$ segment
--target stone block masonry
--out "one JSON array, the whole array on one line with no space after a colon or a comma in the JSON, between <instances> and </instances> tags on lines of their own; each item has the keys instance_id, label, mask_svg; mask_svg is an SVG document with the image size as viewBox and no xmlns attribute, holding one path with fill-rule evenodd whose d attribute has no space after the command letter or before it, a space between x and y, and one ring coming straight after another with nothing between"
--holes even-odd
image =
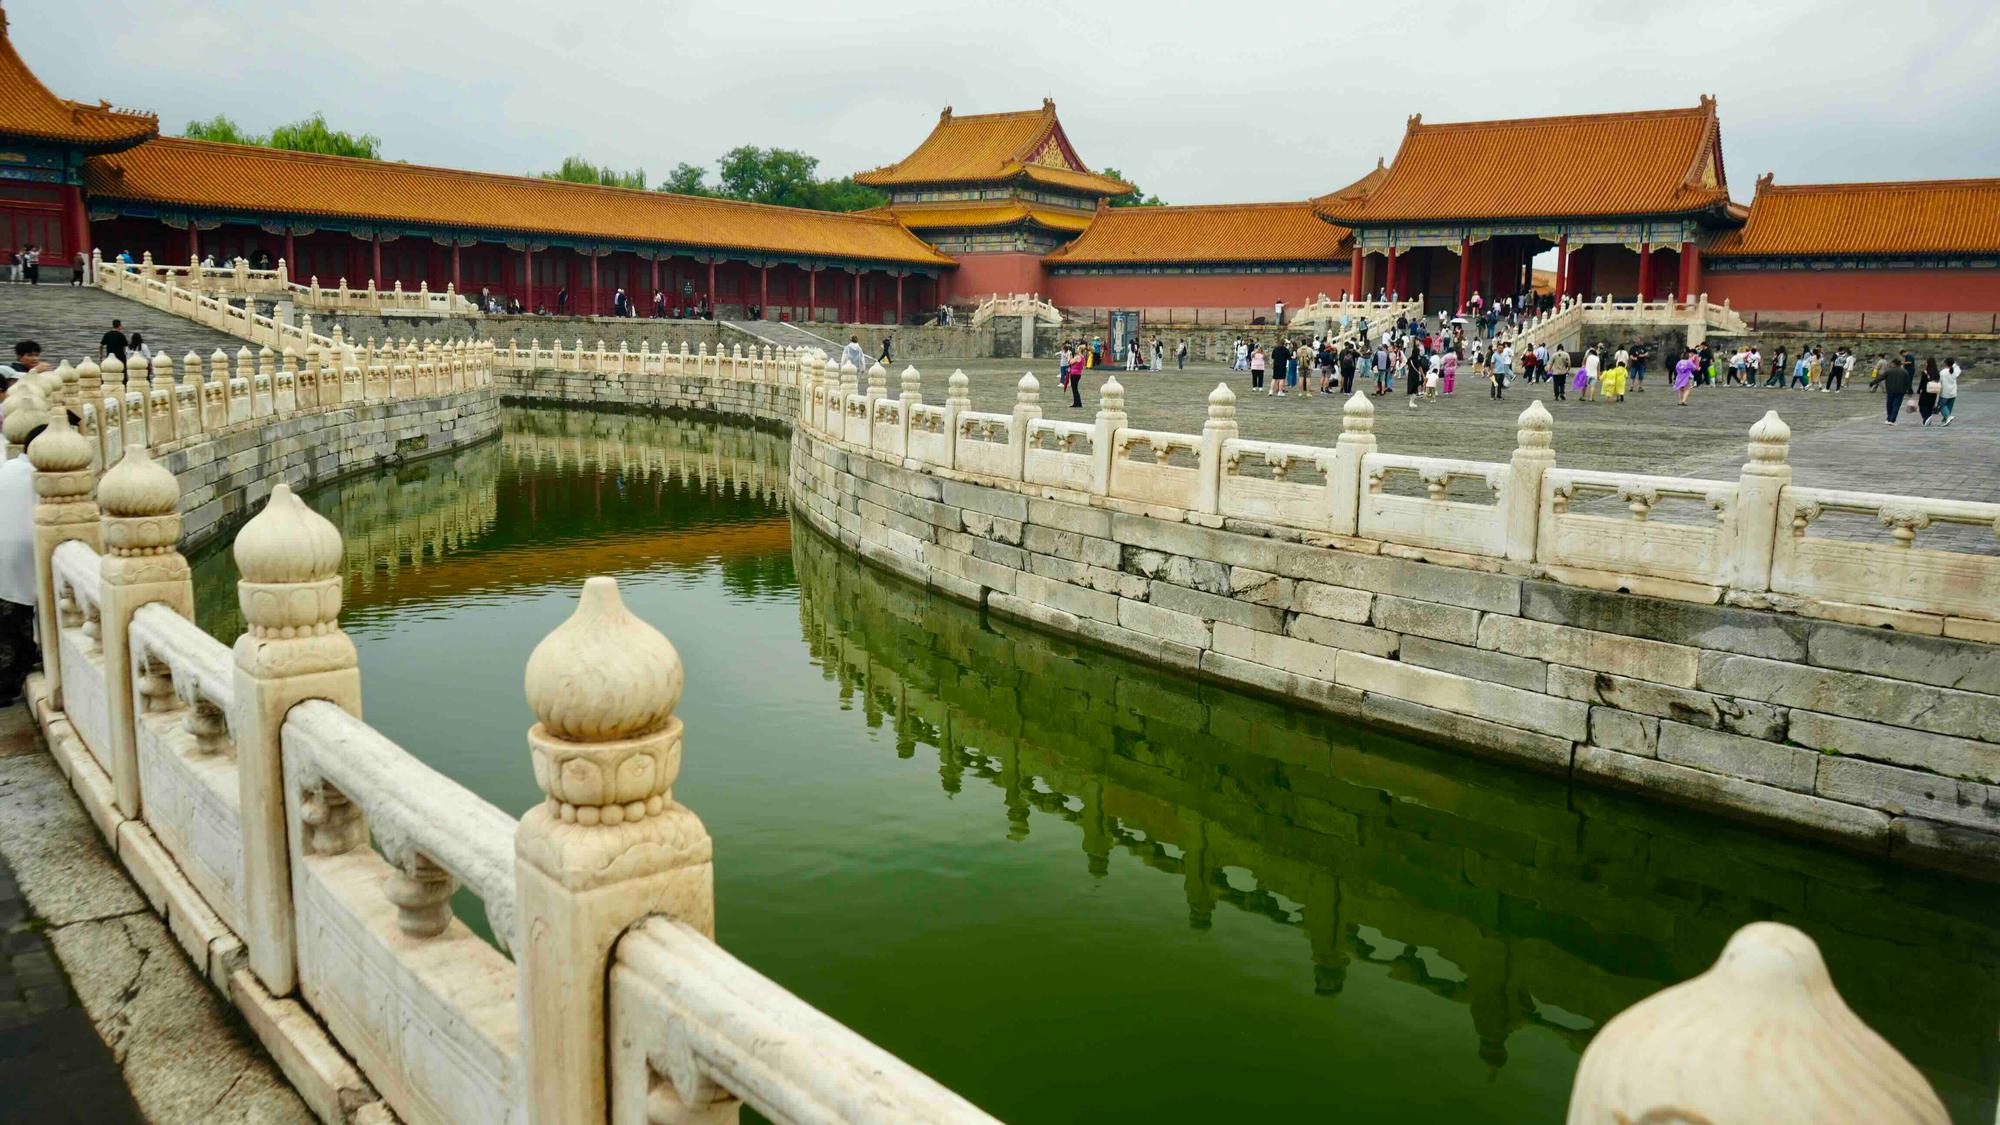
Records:
<instances>
[{"instance_id":1,"label":"stone block masonry","mask_svg":"<svg viewBox=\"0 0 2000 1125\"><path fill-rule=\"evenodd\" d=\"M994 613L1215 680L1596 784L1632 789L1870 851L1993 878L2000 853L2000 701L1992 645L1896 633L1780 612L1585 589L1532 577L1444 566L1355 544L1312 546L1254 526L1208 527L1194 514L1163 514L1042 489L1028 495L880 460L800 429L793 433L794 508L811 526L874 564Z\"/></svg>"},{"instance_id":2,"label":"stone block masonry","mask_svg":"<svg viewBox=\"0 0 2000 1125\"><path fill-rule=\"evenodd\" d=\"M500 387L483 386L443 395L381 403L351 403L337 409L266 419L191 444L159 450L157 456L179 482L185 510L182 549L191 551L219 537L256 511L280 480L297 490L391 465L448 452L498 434Z\"/></svg>"}]
</instances>

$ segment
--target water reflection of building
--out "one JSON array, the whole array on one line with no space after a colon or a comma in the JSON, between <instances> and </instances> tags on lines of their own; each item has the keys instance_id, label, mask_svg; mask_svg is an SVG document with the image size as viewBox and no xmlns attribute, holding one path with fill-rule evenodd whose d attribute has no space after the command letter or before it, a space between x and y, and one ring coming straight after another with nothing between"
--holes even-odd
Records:
<instances>
[{"instance_id":1,"label":"water reflection of building","mask_svg":"<svg viewBox=\"0 0 2000 1125\"><path fill-rule=\"evenodd\" d=\"M952 794L981 781L999 791L1013 838L1028 834L1038 813L1076 826L1085 872L1105 878L1119 853L1182 881L1190 924L1204 928L1218 909L1238 910L1302 932L1316 991L1338 995L1355 960L1386 962L1390 976L1469 1007L1468 1047L1491 1065L1504 1065L1510 1034L1536 1023L1580 1048L1597 1025L1655 989L1706 969L1733 929L1756 918L1782 918L1813 934L1851 1005L1921 1067L1960 1119L1991 1120L2000 1056L1992 1031L2000 999L2000 897L1990 891L1882 868L1718 822L1417 746L1141 666L1002 622L876 573L803 528L793 536L803 632L813 655L873 727L889 726L900 756L936 753L942 789Z\"/></svg>"},{"instance_id":2,"label":"water reflection of building","mask_svg":"<svg viewBox=\"0 0 2000 1125\"><path fill-rule=\"evenodd\" d=\"M730 586L744 593L789 581L787 490L788 443L773 433L683 418L508 408L499 440L412 465L337 482L307 498L343 532L344 617L351 626L407 604L663 566L720 564ZM219 549L196 560L198 619L215 636L233 639L242 629L231 559Z\"/></svg>"}]
</instances>

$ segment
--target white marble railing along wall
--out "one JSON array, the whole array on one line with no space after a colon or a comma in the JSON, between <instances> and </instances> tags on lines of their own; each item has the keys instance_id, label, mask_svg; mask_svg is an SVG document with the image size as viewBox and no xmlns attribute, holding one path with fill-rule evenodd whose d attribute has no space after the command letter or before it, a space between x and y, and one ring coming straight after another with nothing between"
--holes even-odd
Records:
<instances>
[{"instance_id":1,"label":"white marble railing along wall","mask_svg":"<svg viewBox=\"0 0 2000 1125\"><path fill-rule=\"evenodd\" d=\"M575 615L538 646L527 667L528 762L546 797L519 822L430 768L359 718L359 662L340 625L343 546L339 532L281 484L234 541L245 631L232 648L195 627L175 478L140 444L100 474L93 445L58 416L26 452L35 466L37 567L44 670L29 681L30 702L57 759L93 819L203 975L239 1007L313 1110L326 1122L732 1122L741 1103L783 1122L990 1121L974 1107L794 997L715 946L711 842L697 816L673 798L682 752L680 658L666 638L626 611L610 578L588 580ZM462 888L482 902L490 938L453 915L449 900Z\"/></svg>"},{"instance_id":2,"label":"white marble railing along wall","mask_svg":"<svg viewBox=\"0 0 2000 1125\"><path fill-rule=\"evenodd\" d=\"M1053 303L1043 298L1037 293L1018 294L992 294L978 304L971 317L971 324L976 327L983 325L996 316L1022 316L1034 318L1038 323L1059 326L1064 322L1061 313Z\"/></svg>"},{"instance_id":3,"label":"white marble railing along wall","mask_svg":"<svg viewBox=\"0 0 2000 1125\"><path fill-rule=\"evenodd\" d=\"M1567 584L1709 602L1729 601L1935 635L2000 641L2000 557L1922 545L1923 530L1944 523L2000 528L2000 504L1812 489L1790 484L1788 427L1771 411L1750 431L1751 458L1738 482L1563 469L1554 465L1552 418L1538 401L1520 413L1516 453L1506 464L1392 454L1375 449L1373 402L1358 392L1344 406L1340 441L1332 448L1257 442L1238 437L1233 391L1217 385L1202 435L1146 431L1126 424L1123 387L1107 380L1095 425L1043 420L1035 377L1021 378L1013 413L975 412L951 397L941 409L921 405L919 373L905 371L902 396L889 400L876 364L866 393L849 392L855 372L828 364L808 389L802 421L810 431L859 449L1019 490L1023 485L1073 488L1082 494L1157 509L1189 522L1244 520L1365 541L1376 551L1392 546L1416 549L1417 557L1491 571L1500 560ZM1812 536L1811 523L1829 510L1862 513L1894 531L1886 544ZM1655 508L1678 497L1712 508L1712 525L1653 519ZM1626 502L1624 519L1571 509L1577 496L1612 495ZM1470 482L1472 497L1447 496L1454 482ZM1391 490L1397 479L1418 482L1422 492Z\"/></svg>"},{"instance_id":4,"label":"white marble railing along wall","mask_svg":"<svg viewBox=\"0 0 2000 1125\"><path fill-rule=\"evenodd\" d=\"M322 287L316 275L303 284L291 281L287 263L281 258L272 270L251 269L247 260L240 258L220 267L204 267L197 259L184 266L156 264L148 252L136 263L104 262L99 251L93 251L92 274L100 286L115 291L135 280L169 282L194 292L226 299L290 302L294 308L318 312L455 316L473 315L481 311L472 301L458 295L452 283L439 293L430 291L426 280L415 290L405 290L399 280L388 290L377 289L372 279L363 288L350 288L343 277L332 287Z\"/></svg>"}]
</instances>

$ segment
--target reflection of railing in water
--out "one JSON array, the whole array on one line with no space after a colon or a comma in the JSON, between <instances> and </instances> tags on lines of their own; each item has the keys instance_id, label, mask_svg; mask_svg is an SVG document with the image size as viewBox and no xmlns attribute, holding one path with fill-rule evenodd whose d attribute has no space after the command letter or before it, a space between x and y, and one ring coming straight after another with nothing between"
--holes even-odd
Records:
<instances>
[{"instance_id":1,"label":"reflection of railing in water","mask_svg":"<svg viewBox=\"0 0 2000 1125\"><path fill-rule=\"evenodd\" d=\"M499 441L465 449L450 457L340 482L313 502L342 532L347 619L356 625L395 607L461 594L531 584L576 581L593 573L626 572L654 565L742 559L786 551L789 444L771 432L682 418L515 407L507 410ZM593 524L589 536L560 536L543 521L534 530L554 537L540 544L508 520L509 478L579 478L600 473L723 497L746 507L741 520L709 527L611 528ZM194 576L199 619L214 635L233 636L243 628L232 569L218 550L197 560ZM755 575L732 575L753 588L762 584ZM769 510L767 521L756 518L755 506Z\"/></svg>"},{"instance_id":2,"label":"reflection of railing in water","mask_svg":"<svg viewBox=\"0 0 2000 1125\"><path fill-rule=\"evenodd\" d=\"M1191 925L1203 926L1222 905L1304 931L1317 992L1338 994L1354 961L1388 963L1390 976L1469 1005L1479 1058L1500 1065L1511 1033L1538 1024L1580 1049L1602 1022L1662 986L1702 969L1735 926L1768 915L1802 919L1824 951L1848 1000L1912 1059L1960 1116L1981 1120L1994 1110L1990 1077L2000 1057L1986 1026L2000 1003L2000 930L1993 892L1920 878L1875 891L1876 868L1683 814L1660 813L1632 798L1582 789L1332 724L1262 700L1186 684L1171 675L1013 627L880 574L804 529L793 536L803 632L813 656L873 727L890 726L899 756L934 747L945 792L982 779L1001 791L1011 839L1027 835L1035 812L1077 825L1086 871L1103 876L1116 852L1183 881Z\"/></svg>"}]
</instances>

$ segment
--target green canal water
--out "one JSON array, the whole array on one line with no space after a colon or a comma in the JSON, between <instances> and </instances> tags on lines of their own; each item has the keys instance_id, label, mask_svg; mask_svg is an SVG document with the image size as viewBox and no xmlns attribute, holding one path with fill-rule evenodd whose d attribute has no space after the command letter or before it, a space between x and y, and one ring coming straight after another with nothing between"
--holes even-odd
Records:
<instances>
[{"instance_id":1,"label":"green canal water","mask_svg":"<svg viewBox=\"0 0 2000 1125\"><path fill-rule=\"evenodd\" d=\"M669 634L686 660L685 762L677 793L715 836L719 940L747 963L1004 1119L1026 1121L1547 1121L1560 1119L1578 1056L1597 1026L1628 1005L1707 966L1736 927L1766 917L1794 923L1817 939L1849 1003L1920 1067L1961 1122L1992 1122L2000 1064L2000 894L1508 768L1177 676L1009 624L869 570L790 518L785 500L787 439L765 432L667 418L511 409L497 442L310 495L346 536L347 627L361 651L366 718L418 756L516 815L533 802L521 673L532 647L567 615L586 575L615 574L630 608ZM201 624L223 639L239 633L232 560L217 550L196 563Z\"/></svg>"}]
</instances>

